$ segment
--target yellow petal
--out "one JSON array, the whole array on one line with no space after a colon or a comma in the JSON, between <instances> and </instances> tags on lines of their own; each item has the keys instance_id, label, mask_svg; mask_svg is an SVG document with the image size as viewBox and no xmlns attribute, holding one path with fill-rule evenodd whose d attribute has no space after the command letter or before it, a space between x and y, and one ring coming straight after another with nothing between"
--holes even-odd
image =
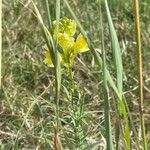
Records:
<instances>
[{"instance_id":1,"label":"yellow petal","mask_svg":"<svg viewBox=\"0 0 150 150\"><path fill-rule=\"evenodd\" d=\"M83 36L82 34L79 34L73 48L74 48L75 53L84 52L88 51L89 50L87 42Z\"/></svg>"},{"instance_id":2,"label":"yellow petal","mask_svg":"<svg viewBox=\"0 0 150 150\"><path fill-rule=\"evenodd\" d=\"M61 34L63 33L60 33L58 38L58 42L59 44L62 48L64 50L71 49L69 48L73 47L74 43L74 38L69 36L69 35L65 33Z\"/></svg>"},{"instance_id":3,"label":"yellow petal","mask_svg":"<svg viewBox=\"0 0 150 150\"><path fill-rule=\"evenodd\" d=\"M51 57L48 49L47 48L45 52L45 56L44 63L49 67L54 67L54 65L53 65Z\"/></svg>"}]
</instances>

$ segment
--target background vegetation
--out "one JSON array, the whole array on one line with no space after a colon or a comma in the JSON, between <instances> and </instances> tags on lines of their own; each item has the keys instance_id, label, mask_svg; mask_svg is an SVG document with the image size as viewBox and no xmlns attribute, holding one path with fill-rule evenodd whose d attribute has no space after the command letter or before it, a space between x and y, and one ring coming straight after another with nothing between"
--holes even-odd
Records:
<instances>
[{"instance_id":1,"label":"background vegetation","mask_svg":"<svg viewBox=\"0 0 150 150\"><path fill-rule=\"evenodd\" d=\"M55 119L54 107L55 89L54 85L55 83L54 70L49 68L43 63L44 57L44 52L42 48L45 44L37 19L33 13L35 10L30 1L22 0L3 0L2 29L3 35L2 39L3 45L2 52L2 89L0 93L0 149L4 150L13 149L18 131L21 130L17 140L18 144L18 149L22 149L26 150L35 149L43 150L53 149L54 128L52 123ZM103 80L103 75L99 79L99 74L102 73L102 69L99 69L94 57L89 50L89 52L83 54L79 54L75 61L73 69L75 70L75 82L79 91L81 88L81 96L84 101L84 112L86 117L83 121L84 131L86 133L86 144L92 146L88 149L105 149L106 147L104 117ZM133 118L133 122L137 130L139 140L141 135L139 120L138 99L138 77L136 53L135 32L135 28L133 2L128 0L110 0L109 5L110 11L120 44L122 55L123 69L123 91ZM143 60L144 94L144 109L145 123L148 147L150 149L150 83L150 0L142 0L140 4L142 39ZM69 4L80 21L85 30L92 41L95 48L101 56L101 43L99 35L100 33L98 21L99 17L98 13L99 9L96 1L86 0L69 0ZM107 65L111 75L115 77L115 67L113 63L113 57L111 49L108 22L106 18L106 12L104 4L102 4L102 11L104 16L103 20L104 28L104 35ZM67 105L65 88L62 88L60 98L60 112L63 125L67 128L67 122L69 122L69 113L66 107ZM115 101L116 97L112 94L112 90L110 89L111 114L112 122L112 131L115 132L116 114L115 109L116 106ZM47 22L45 1L36 0L36 2L45 23ZM61 5L61 17L67 17L73 19L64 2L62 0ZM55 1L50 1L50 7L52 20L55 20ZM66 140L61 132L60 136L63 147L67 149ZM62 85L66 86L67 75L63 74ZM27 114L31 105L33 105L32 109L27 116ZM25 119L24 125L21 127L24 117ZM135 143L133 143L132 149L135 149ZM132 131L129 135L133 136ZM121 145L119 149L123 149ZM70 134L70 138L73 139L73 138ZM36 101L35 105L32 103Z\"/></svg>"}]
</instances>

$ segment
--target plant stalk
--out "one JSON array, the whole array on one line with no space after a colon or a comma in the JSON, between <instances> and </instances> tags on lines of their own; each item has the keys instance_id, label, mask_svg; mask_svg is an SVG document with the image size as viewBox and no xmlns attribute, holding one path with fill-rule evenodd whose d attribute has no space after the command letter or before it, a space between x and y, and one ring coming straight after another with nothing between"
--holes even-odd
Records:
<instances>
[{"instance_id":1,"label":"plant stalk","mask_svg":"<svg viewBox=\"0 0 150 150\"><path fill-rule=\"evenodd\" d=\"M59 131L59 123L60 125L59 118L59 96L60 92L61 80L61 73L60 62L58 54L58 40L59 28L60 12L60 0L56 0L56 35L55 50L55 76L56 82L55 86L56 92L56 125L57 123L56 129L57 135Z\"/></svg>"},{"instance_id":2,"label":"plant stalk","mask_svg":"<svg viewBox=\"0 0 150 150\"><path fill-rule=\"evenodd\" d=\"M147 150L147 146L146 137L145 131L144 114L143 110L144 104L144 100L143 85L144 87L143 78L143 71L142 56L141 35L140 22L139 5L139 0L134 0L135 18L135 33L136 31L135 35L137 46L137 56L138 54L137 59L138 65L139 85L139 106L140 118L141 128L142 134L143 146L144 150Z\"/></svg>"}]
</instances>

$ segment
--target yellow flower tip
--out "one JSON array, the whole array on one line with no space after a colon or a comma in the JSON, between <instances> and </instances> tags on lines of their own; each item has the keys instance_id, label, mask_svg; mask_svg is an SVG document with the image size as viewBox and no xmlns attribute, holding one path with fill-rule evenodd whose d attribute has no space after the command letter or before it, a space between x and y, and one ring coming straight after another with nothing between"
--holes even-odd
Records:
<instances>
[{"instance_id":1,"label":"yellow flower tip","mask_svg":"<svg viewBox=\"0 0 150 150\"><path fill-rule=\"evenodd\" d=\"M68 25L69 23L68 28L67 30L69 31L67 31L68 35L73 36L74 36L74 35L76 31L76 22L73 20L69 19L68 23L69 21Z\"/></svg>"},{"instance_id":2,"label":"yellow flower tip","mask_svg":"<svg viewBox=\"0 0 150 150\"><path fill-rule=\"evenodd\" d=\"M69 36L73 36L75 34L76 30L76 22L73 20L66 18L61 18L59 22L59 33L65 33L69 35ZM54 38L56 38L56 21L53 21L54 31Z\"/></svg>"},{"instance_id":3,"label":"yellow flower tip","mask_svg":"<svg viewBox=\"0 0 150 150\"><path fill-rule=\"evenodd\" d=\"M47 48L44 54L45 56L44 63L49 67L54 67L54 65L53 65L51 57L48 49Z\"/></svg>"},{"instance_id":4,"label":"yellow flower tip","mask_svg":"<svg viewBox=\"0 0 150 150\"><path fill-rule=\"evenodd\" d=\"M85 52L89 50L89 48L86 40L85 39L82 34L79 34L77 38L73 48L74 48L74 50L76 53Z\"/></svg>"}]
</instances>

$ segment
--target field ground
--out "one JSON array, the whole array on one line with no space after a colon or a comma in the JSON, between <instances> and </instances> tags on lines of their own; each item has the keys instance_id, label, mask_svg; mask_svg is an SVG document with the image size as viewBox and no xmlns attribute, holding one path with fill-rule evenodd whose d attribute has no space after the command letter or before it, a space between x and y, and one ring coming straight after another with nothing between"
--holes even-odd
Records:
<instances>
[{"instance_id":1,"label":"field ground","mask_svg":"<svg viewBox=\"0 0 150 150\"><path fill-rule=\"evenodd\" d=\"M55 82L54 71L46 66L43 62L44 58L44 52L42 47L46 44L42 36L39 24L32 12L33 8L30 1L23 0L24 7L18 0L3 0L2 33L3 42L2 55L2 89L0 93L0 149L5 150L12 150L18 132L30 106L33 104L33 101L37 100L37 102L29 113L25 121L18 139L19 149L26 150L36 149L43 150L53 149L53 142L54 132L52 122L55 118L53 109L54 105L55 90L54 86ZM137 129L139 128L138 99L138 81L137 68L136 49L134 34L134 25L133 6L131 1L124 1L120 2L117 0L110 3L110 9L122 52L122 56L124 71L124 94L133 117ZM87 53L79 54L74 63L75 77L75 81L79 89L82 89L85 105L85 111L88 116L86 119L85 130L88 132L87 141L92 143L100 140L104 143L103 135L104 129L103 96L102 88L103 78L99 79L99 73L102 72L98 67L93 56L89 50ZM144 108L146 129L147 137L150 137L150 5L148 0L143 0L141 3L141 14L142 44L144 68L143 76L145 85L144 90ZM69 0L70 3L74 11L92 40L96 49L100 52L100 43L98 27L98 9L95 1L85 0ZM114 75L114 67L112 63L113 58L112 54L107 21L104 17L105 40L108 68L110 71L111 75ZM66 109L66 94L62 88L60 100L60 105L61 117L65 120L68 113ZM62 1L61 8L61 16L72 18L64 3ZM38 1L39 9L45 19L43 20L47 22L45 11L44 1ZM111 90L110 92L110 98L112 105L112 119L115 123L114 112L114 103L115 97L111 95ZM50 7L52 11L53 21L55 14L55 2L51 1ZM66 75L63 73L62 84L66 85ZM150 138L148 140L150 150ZM105 12L105 8L103 7L103 11Z\"/></svg>"}]
</instances>

